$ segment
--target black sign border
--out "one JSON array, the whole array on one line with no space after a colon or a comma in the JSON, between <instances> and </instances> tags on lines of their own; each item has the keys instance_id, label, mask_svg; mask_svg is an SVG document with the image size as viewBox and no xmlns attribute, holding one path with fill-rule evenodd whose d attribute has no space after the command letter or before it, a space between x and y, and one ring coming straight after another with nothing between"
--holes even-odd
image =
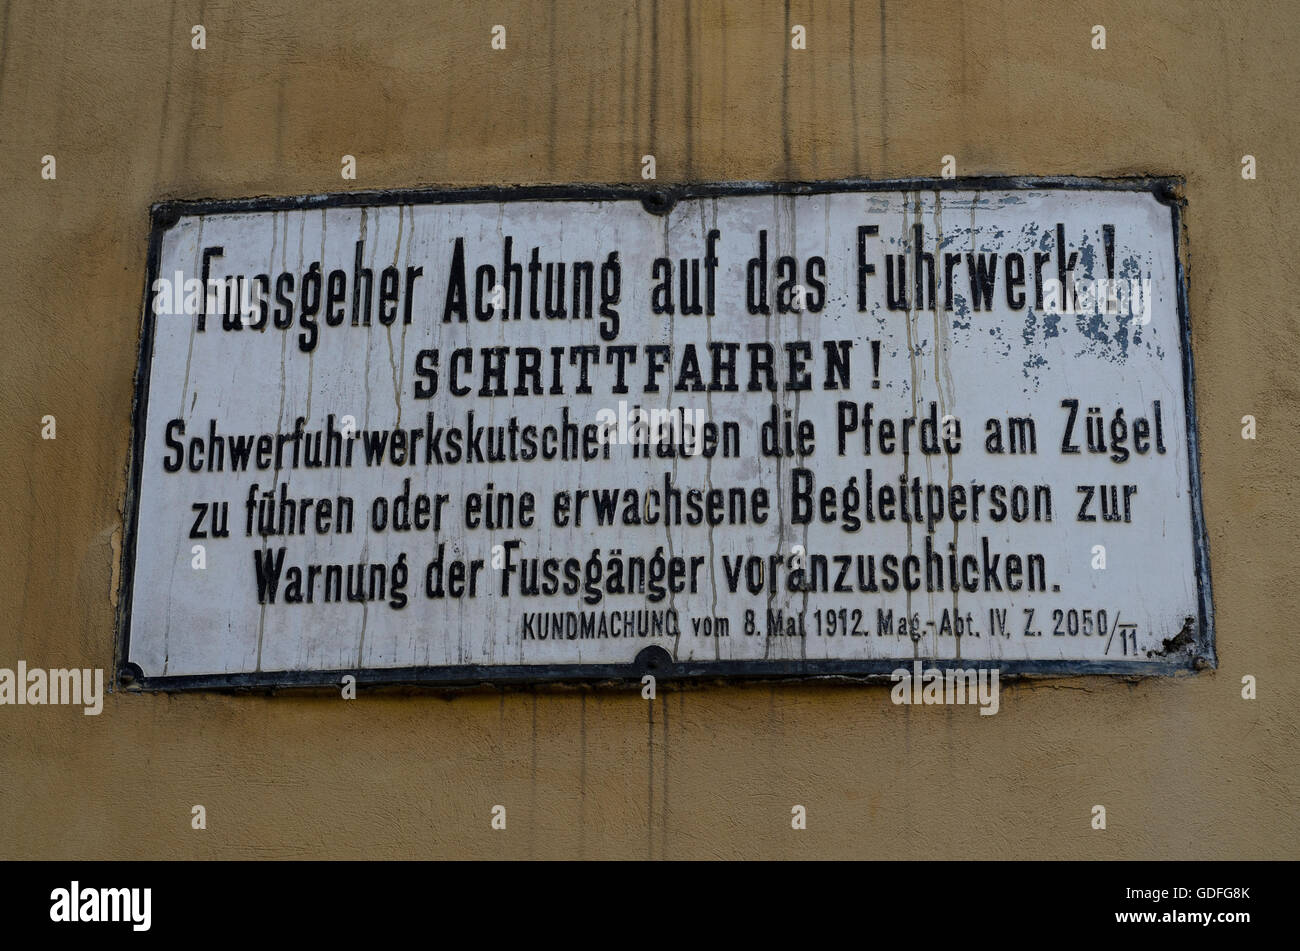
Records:
<instances>
[{"instance_id":1,"label":"black sign border","mask_svg":"<svg viewBox=\"0 0 1300 951\"><path fill-rule=\"evenodd\" d=\"M636 682L647 672L665 681L780 680L886 683L892 671L912 665L905 659L736 661L675 661L661 646L646 647L631 664L563 664L335 669L173 676L149 676L130 660L130 626L147 408L155 326L150 294L159 270L163 234L183 216L375 206L546 201L641 201L648 213L666 215L680 200L745 196L797 196L839 193L1044 190L1149 192L1170 209L1183 375L1198 613L1190 644L1165 641L1165 657L1150 661L1031 660L967 661L936 657L920 658L925 667L961 665L1000 669L1000 677L1068 677L1088 675L1165 676L1217 667L1208 537L1204 519L1187 286L1184 179L1174 176L1099 178L1022 176L872 180L858 178L808 182L739 182L671 184L582 184L393 189L281 197L226 199L166 200L153 204L134 391L118 593L115 686L132 691L270 691L278 688L337 687L345 676L354 676L357 686L405 686L439 688L541 684Z\"/></svg>"}]
</instances>

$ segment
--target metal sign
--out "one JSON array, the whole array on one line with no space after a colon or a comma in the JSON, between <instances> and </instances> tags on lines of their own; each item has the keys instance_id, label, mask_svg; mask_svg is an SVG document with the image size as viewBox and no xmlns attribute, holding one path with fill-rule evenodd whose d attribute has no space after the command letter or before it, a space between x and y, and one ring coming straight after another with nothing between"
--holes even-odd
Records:
<instances>
[{"instance_id":1,"label":"metal sign","mask_svg":"<svg viewBox=\"0 0 1300 951\"><path fill-rule=\"evenodd\" d=\"M420 192L157 205L145 300L121 602L121 679L150 688L366 682L460 683L631 677L647 669L673 677L883 675L918 658L997 668L1004 673L1166 673L1215 663L1177 198L1169 181L952 181L695 186L650 192L624 187Z\"/></svg>"}]
</instances>

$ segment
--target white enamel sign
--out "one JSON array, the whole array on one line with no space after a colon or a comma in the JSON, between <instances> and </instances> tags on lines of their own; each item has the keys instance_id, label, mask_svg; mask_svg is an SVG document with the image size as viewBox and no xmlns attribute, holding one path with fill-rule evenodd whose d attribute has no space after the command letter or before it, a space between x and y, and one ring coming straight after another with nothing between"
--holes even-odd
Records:
<instances>
[{"instance_id":1,"label":"white enamel sign","mask_svg":"<svg viewBox=\"0 0 1300 951\"><path fill-rule=\"evenodd\" d=\"M370 681L462 682L619 677L647 668L681 676L883 674L916 658L994 666L1007 673L1163 672L1214 664L1207 554L1201 520L1188 333L1178 254L1178 207L1161 183L1028 183L926 183L908 191L869 185L699 187L645 204L631 189L479 192L168 205L156 209L141 361L122 603L123 663L146 686L330 683L349 673Z\"/></svg>"}]
</instances>

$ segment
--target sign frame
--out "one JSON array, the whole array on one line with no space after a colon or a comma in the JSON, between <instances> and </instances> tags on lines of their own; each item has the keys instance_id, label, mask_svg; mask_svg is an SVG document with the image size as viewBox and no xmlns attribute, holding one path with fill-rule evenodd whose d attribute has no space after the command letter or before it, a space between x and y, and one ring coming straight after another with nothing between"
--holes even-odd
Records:
<instances>
[{"instance_id":1,"label":"sign frame","mask_svg":"<svg viewBox=\"0 0 1300 951\"><path fill-rule=\"evenodd\" d=\"M638 682L646 672L668 681L776 680L888 683L890 673L906 663L900 658L755 661L676 661L660 646L645 647L631 664L482 665L266 671L219 674L150 676L130 661L130 627L148 400L156 317L151 306L151 290L158 275L164 234L183 216L381 206L549 201L641 201L648 214L665 215L681 200L750 196L801 196L833 193L1052 190L1146 192L1170 208L1190 485L1189 497L1198 612L1174 639L1164 641L1165 655L1154 661L998 660L999 677L1165 676L1217 667L1208 534L1204 517L1186 264L1184 179L1176 176L1100 177L981 177L881 179L853 178L806 182L732 182L677 184L598 184L426 187L235 199L169 199L152 204L140 333L134 381L116 615L114 684L125 691L273 691L279 688L337 687L344 675L354 676L358 686L453 688L539 684ZM923 664L949 664L952 659L921 657ZM970 661L970 665L992 667L988 661Z\"/></svg>"}]
</instances>

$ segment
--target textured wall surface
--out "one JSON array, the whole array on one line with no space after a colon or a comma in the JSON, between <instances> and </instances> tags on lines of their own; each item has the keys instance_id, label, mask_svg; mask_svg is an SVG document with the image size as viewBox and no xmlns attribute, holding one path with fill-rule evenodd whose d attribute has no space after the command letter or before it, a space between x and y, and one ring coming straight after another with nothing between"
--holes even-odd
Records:
<instances>
[{"instance_id":1,"label":"textured wall surface","mask_svg":"<svg viewBox=\"0 0 1300 951\"><path fill-rule=\"evenodd\" d=\"M0 14L0 394L0 666L112 667L120 535L150 204L162 198L235 197L426 185L638 181L642 154L656 155L660 181L934 176L948 153L962 175L1185 175L1191 315L1220 668L1175 679L1078 678L1007 686L997 717L968 708L893 707L886 688L809 685L668 687L650 704L633 691L547 690L457 695L374 693L344 704L334 695L109 695L98 718L73 707L0 707L0 857L885 857L1284 858L1300 853L1297 606L1296 414L1300 412L1300 329L1293 262L1300 81L1294 58L1300 5L1098 2L1049 10L1034 2L540 3L208 3L5 3ZM358 157L357 181L340 181L341 155ZM507 805L508 830L489 829L492 805ZM790 830L793 803L808 807L807 831ZM808 50L790 50L791 25L807 27ZM508 49L489 49L492 25L507 26ZM1242 415L1258 417L1259 440L1241 439ZM1241 699L1241 677L1259 677L1258 700ZM191 805L206 806L208 829L190 829ZM1108 829L1090 828L1092 805L1107 806ZM1242 155L1257 156L1258 180L1241 178ZM191 25L207 28L207 50L191 49ZM41 417L57 417L57 440L41 440ZM1091 49L1092 25L1107 27L1107 50ZM57 156L57 180L40 177L44 154Z\"/></svg>"}]
</instances>

